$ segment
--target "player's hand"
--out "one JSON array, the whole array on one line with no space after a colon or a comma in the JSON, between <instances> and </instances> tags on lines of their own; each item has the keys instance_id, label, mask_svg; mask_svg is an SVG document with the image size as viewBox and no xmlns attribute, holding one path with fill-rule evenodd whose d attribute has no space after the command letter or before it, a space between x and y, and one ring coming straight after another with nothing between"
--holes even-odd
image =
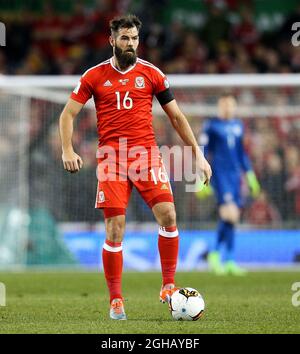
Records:
<instances>
[{"instance_id":1,"label":"player's hand","mask_svg":"<svg viewBox=\"0 0 300 354\"><path fill-rule=\"evenodd\" d=\"M253 198L257 198L259 195L261 190L260 185L256 177L254 172L252 171L248 171L246 174L246 178L249 189Z\"/></svg>"},{"instance_id":2,"label":"player's hand","mask_svg":"<svg viewBox=\"0 0 300 354\"><path fill-rule=\"evenodd\" d=\"M62 155L62 159L64 167L64 169L71 173L75 173L79 171L82 168L83 164L82 158L77 154L73 151L69 151L65 152L65 150Z\"/></svg>"},{"instance_id":3,"label":"player's hand","mask_svg":"<svg viewBox=\"0 0 300 354\"><path fill-rule=\"evenodd\" d=\"M203 155L201 157L197 158L196 162L198 171L199 171L204 175L203 177L203 181L204 185L208 186L209 183L212 175L212 171L210 165Z\"/></svg>"}]
</instances>

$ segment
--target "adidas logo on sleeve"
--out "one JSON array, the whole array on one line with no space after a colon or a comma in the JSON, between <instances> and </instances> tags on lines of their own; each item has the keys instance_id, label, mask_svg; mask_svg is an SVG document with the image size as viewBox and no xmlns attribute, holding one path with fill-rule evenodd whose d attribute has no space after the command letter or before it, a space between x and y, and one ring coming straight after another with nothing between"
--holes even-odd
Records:
<instances>
[{"instance_id":1,"label":"adidas logo on sleeve","mask_svg":"<svg viewBox=\"0 0 300 354\"><path fill-rule=\"evenodd\" d=\"M104 84L103 86L112 86L112 84L108 79Z\"/></svg>"}]
</instances>

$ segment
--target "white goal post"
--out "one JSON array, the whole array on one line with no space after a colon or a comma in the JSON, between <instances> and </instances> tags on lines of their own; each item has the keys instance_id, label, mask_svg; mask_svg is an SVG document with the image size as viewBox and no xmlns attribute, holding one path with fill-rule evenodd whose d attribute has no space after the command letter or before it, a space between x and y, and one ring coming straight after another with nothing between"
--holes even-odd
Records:
<instances>
[{"instance_id":1,"label":"white goal post","mask_svg":"<svg viewBox=\"0 0 300 354\"><path fill-rule=\"evenodd\" d=\"M172 89L177 90L185 89L189 92L210 89L217 93L229 89L236 91L243 88L243 94L245 98L238 107L238 114L242 117L252 116L271 115L275 108L279 110L284 114L296 114L300 112L300 101L293 104L282 102L264 102L259 105L249 99L247 93L255 89L270 90L278 90L286 87L300 89L300 74L237 74L219 75L185 74L179 75L169 74L168 78ZM51 100L57 103L64 104L68 98L71 91L75 88L80 76L8 76L2 75L0 78L0 89L23 96L32 97ZM182 102L181 107L184 113L192 115L211 115L215 114L215 106L214 102L210 103L198 101L194 97L191 102ZM153 110L154 114L160 114L161 110L157 102L154 102ZM87 108L93 108L93 103L91 99L87 104Z\"/></svg>"},{"instance_id":2,"label":"white goal post","mask_svg":"<svg viewBox=\"0 0 300 354\"><path fill-rule=\"evenodd\" d=\"M214 74L210 75L200 74L171 74L167 76L172 87L179 88L217 87L265 87L296 86L300 86L300 74ZM0 87L4 88L13 87L42 87L46 88L53 87L57 88L74 87L80 78L80 76L67 75L54 76L26 76L24 75L14 76L0 75Z\"/></svg>"}]
</instances>

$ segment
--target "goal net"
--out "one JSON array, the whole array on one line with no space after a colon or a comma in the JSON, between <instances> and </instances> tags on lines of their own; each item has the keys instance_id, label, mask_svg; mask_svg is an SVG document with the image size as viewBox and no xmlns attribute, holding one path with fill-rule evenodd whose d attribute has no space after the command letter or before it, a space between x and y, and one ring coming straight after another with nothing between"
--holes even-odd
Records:
<instances>
[{"instance_id":1,"label":"goal net","mask_svg":"<svg viewBox=\"0 0 300 354\"><path fill-rule=\"evenodd\" d=\"M78 174L68 174L63 168L61 157L61 148L58 130L58 120L65 103L79 78L70 76L50 77L4 77L0 79L0 267L10 265L79 265L83 259L85 264L94 265L99 263L100 240L95 237L90 237L91 233L104 233L103 216L101 211L94 209L97 182L96 171L96 152L97 148L96 115L91 99L76 119L73 140L75 151L83 158L84 167ZM226 88L235 94L238 104L237 116L242 119L245 127L245 146L262 187L262 192L256 200L251 199L245 182L241 185L243 205L240 230L254 230L261 233L271 230L278 231L283 238L283 231L298 236L300 209L300 75L170 75L169 80L177 100L197 136L200 132L204 120L217 114L216 100ZM153 107L154 119L153 123L157 142L160 147L178 147L171 158L169 175L175 199L178 224L183 233L196 233L207 230L212 235L218 219L215 195L200 200L195 193L187 191L187 185L192 184L191 180L184 180L185 175L181 152L183 144L156 100ZM147 233L156 234L157 228L152 213L135 190L133 190L126 216L128 232L143 235ZM127 241L133 249L146 251L147 245L142 238ZM203 256L208 249L207 244L212 244L213 240L196 244ZM174 180L174 167L182 170L183 180ZM148 269L146 259L136 258L143 269ZM260 252L254 261L261 262L263 256ZM250 249L246 262L253 262ZM298 257L297 250L293 250L293 262ZM194 266L187 262L182 267L188 269ZM295 239L291 239L289 247L294 247ZM195 251L195 262L200 253ZM81 238L75 237L80 232ZM277 237L275 232L270 237Z\"/></svg>"}]
</instances>

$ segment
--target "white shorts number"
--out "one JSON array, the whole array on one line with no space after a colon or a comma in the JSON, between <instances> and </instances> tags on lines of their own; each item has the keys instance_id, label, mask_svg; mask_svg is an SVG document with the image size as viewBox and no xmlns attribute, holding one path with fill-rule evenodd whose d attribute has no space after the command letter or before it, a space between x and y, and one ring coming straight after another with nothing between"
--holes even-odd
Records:
<instances>
[{"instance_id":1,"label":"white shorts number","mask_svg":"<svg viewBox=\"0 0 300 354\"><path fill-rule=\"evenodd\" d=\"M168 176L166 172L164 171L162 171L162 167L159 167L158 171L158 175L156 178L155 171L155 170L151 168L150 171L152 177L154 182L154 184L156 184L158 183L157 178L158 176L158 180L163 183L165 183L169 182Z\"/></svg>"}]
</instances>

